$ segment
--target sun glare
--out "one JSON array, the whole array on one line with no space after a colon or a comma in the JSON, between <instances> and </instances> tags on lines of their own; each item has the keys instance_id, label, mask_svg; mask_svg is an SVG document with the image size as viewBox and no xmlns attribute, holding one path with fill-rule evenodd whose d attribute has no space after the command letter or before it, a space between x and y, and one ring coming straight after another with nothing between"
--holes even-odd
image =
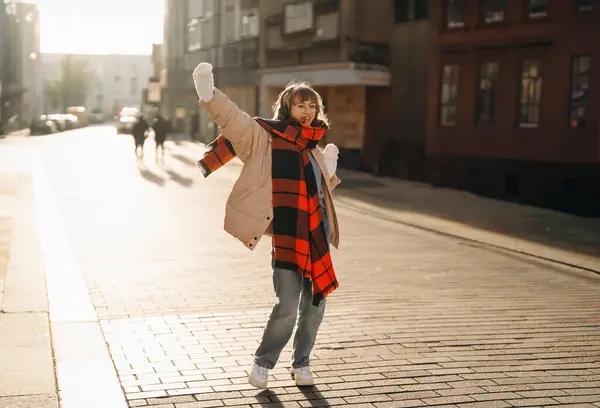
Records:
<instances>
[{"instance_id":1,"label":"sun glare","mask_svg":"<svg viewBox=\"0 0 600 408\"><path fill-rule=\"evenodd\" d=\"M151 43L162 43L163 9L163 0L37 0L38 7L40 14L40 45L42 53L108 54L151 54Z\"/></svg>"}]
</instances>

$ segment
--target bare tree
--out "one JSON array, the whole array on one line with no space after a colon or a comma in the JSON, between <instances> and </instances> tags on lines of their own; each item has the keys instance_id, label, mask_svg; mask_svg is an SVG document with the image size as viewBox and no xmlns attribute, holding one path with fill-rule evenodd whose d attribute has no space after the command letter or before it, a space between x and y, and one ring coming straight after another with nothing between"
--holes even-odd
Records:
<instances>
[{"instance_id":1,"label":"bare tree","mask_svg":"<svg viewBox=\"0 0 600 408\"><path fill-rule=\"evenodd\" d=\"M59 62L54 73L45 81L45 93L47 100L47 105L53 109L59 109L64 112L69 106L85 106L85 102L89 92L91 83L94 77L93 73L86 60L77 58L71 55L66 55Z\"/></svg>"}]
</instances>

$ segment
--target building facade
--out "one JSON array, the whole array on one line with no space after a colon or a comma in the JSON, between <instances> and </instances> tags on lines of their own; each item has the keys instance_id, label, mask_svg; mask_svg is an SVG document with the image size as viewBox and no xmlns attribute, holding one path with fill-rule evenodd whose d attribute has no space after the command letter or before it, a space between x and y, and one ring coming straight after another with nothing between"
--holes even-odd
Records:
<instances>
[{"instance_id":1,"label":"building facade","mask_svg":"<svg viewBox=\"0 0 600 408\"><path fill-rule=\"evenodd\" d=\"M146 87L143 91L143 100L150 110L159 112L164 117L169 116L165 106L164 101L166 94L166 72L165 65L164 48L163 44L152 44L152 53L150 57L150 76L147 81Z\"/></svg>"},{"instance_id":2,"label":"building facade","mask_svg":"<svg viewBox=\"0 0 600 408\"><path fill-rule=\"evenodd\" d=\"M291 80L306 81L313 85L322 97L332 125L326 136L325 143L332 142L340 147L340 166L361 169L366 141L385 131L385 125L388 121L391 96L390 54L389 44L393 23L393 1L379 0L375 8L371 2L348 0L273 1L261 0L259 11L261 25L260 36L259 107L259 115L268 117L272 115L271 105L277 96Z\"/></svg>"},{"instance_id":3,"label":"building facade","mask_svg":"<svg viewBox=\"0 0 600 408\"><path fill-rule=\"evenodd\" d=\"M197 100L191 79L193 68L190 61L186 64L188 5L190 0L165 0L163 48L164 56L164 66L166 70L164 85L165 85L165 96L163 102L163 111L172 121L173 131L185 131L189 115L189 110L197 108Z\"/></svg>"},{"instance_id":4,"label":"building facade","mask_svg":"<svg viewBox=\"0 0 600 408\"><path fill-rule=\"evenodd\" d=\"M425 179L424 169L426 160L425 147L426 143L428 67L431 25L428 0L395 0L393 6L394 10L387 18L393 21L390 42L391 100L378 109L388 109L386 115L389 119L384 123L375 123L374 126L381 126L381 130L365 141L364 154L364 170L380 175L392 176L421 181Z\"/></svg>"},{"instance_id":5,"label":"building facade","mask_svg":"<svg viewBox=\"0 0 600 408\"><path fill-rule=\"evenodd\" d=\"M200 140L207 143L216 136L217 130L206 113L198 107L198 100L192 78L193 69L201 62L212 63L216 86L226 92L233 101L250 114L257 114L257 90L255 72L258 66L258 1L236 0L166 0L165 23L166 91L166 109L172 118L176 130L188 130L190 125L189 118L191 112L196 111L199 115Z\"/></svg>"},{"instance_id":6,"label":"building facade","mask_svg":"<svg viewBox=\"0 0 600 408\"><path fill-rule=\"evenodd\" d=\"M175 118L175 128L179 119L180 129L187 129L189 112L199 109L191 75L196 65L204 60L214 65L215 85L227 93L233 101L250 114L271 117L273 101L291 80L303 80L312 84L322 96L332 123L326 142L335 142L342 150L340 165L356 168L362 168L370 146L369 140L390 135L389 124L392 117L391 62L390 42L394 26L394 0L380 0L375 8L371 3L358 0L313 0L300 2L289 0L274 1L266 0L167 0L165 18L165 49L167 73L167 100L169 115ZM213 139L217 131L203 110L199 110L200 116L201 140L206 142ZM421 134L422 146L425 138Z\"/></svg>"},{"instance_id":7,"label":"building facade","mask_svg":"<svg viewBox=\"0 0 600 408\"><path fill-rule=\"evenodd\" d=\"M83 103L88 111L95 110L103 112L106 117L116 115L123 107L130 106L142 107L143 103L142 96L151 74L151 57L147 55L78 55L56 54L43 54L44 80L51 80L60 74L62 61L68 57L75 63L79 63L90 72L90 83ZM62 101L54 107L48 99L44 110L49 113L64 109Z\"/></svg>"},{"instance_id":8,"label":"building facade","mask_svg":"<svg viewBox=\"0 0 600 408\"><path fill-rule=\"evenodd\" d=\"M481 194L588 215L600 215L600 82L600 48L597 43L600 33L600 2L592 0L436 0L430 2L433 28L430 51L429 65L427 153L428 157L428 179L438 185L465 189Z\"/></svg>"},{"instance_id":9,"label":"building facade","mask_svg":"<svg viewBox=\"0 0 600 408\"><path fill-rule=\"evenodd\" d=\"M3 32L5 36L3 40L3 77L2 96L3 114L5 121L12 117L17 118L19 126L25 126L41 113L43 102L42 81L41 77L40 64L39 14L35 4L16 2L9 2L5 5Z\"/></svg>"}]
</instances>

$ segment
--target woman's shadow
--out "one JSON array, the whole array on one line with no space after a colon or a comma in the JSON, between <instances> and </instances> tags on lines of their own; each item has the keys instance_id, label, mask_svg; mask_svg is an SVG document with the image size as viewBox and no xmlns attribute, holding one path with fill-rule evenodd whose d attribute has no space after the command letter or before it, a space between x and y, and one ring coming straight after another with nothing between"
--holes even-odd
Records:
<instances>
[{"instance_id":1,"label":"woman's shadow","mask_svg":"<svg viewBox=\"0 0 600 408\"><path fill-rule=\"evenodd\" d=\"M317 386L310 386L306 387L297 387L304 394L306 402L311 405L302 405L309 407L327 407L331 405L321 393ZM270 390L265 390L255 396L261 407L268 408L285 408L285 406L274 391Z\"/></svg>"}]
</instances>

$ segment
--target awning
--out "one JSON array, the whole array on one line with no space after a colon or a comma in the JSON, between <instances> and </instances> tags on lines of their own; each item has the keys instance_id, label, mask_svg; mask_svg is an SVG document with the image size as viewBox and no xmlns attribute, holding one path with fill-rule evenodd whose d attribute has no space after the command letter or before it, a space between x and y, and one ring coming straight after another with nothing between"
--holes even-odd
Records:
<instances>
[{"instance_id":1,"label":"awning","mask_svg":"<svg viewBox=\"0 0 600 408\"><path fill-rule=\"evenodd\" d=\"M384 66L350 63L335 63L333 64L325 64L301 66L267 69L258 71L261 85L266 86L274 86L283 87L293 80L305 81L314 86L340 86L344 85L365 86L390 86L391 82L391 74L388 68Z\"/></svg>"}]
</instances>

